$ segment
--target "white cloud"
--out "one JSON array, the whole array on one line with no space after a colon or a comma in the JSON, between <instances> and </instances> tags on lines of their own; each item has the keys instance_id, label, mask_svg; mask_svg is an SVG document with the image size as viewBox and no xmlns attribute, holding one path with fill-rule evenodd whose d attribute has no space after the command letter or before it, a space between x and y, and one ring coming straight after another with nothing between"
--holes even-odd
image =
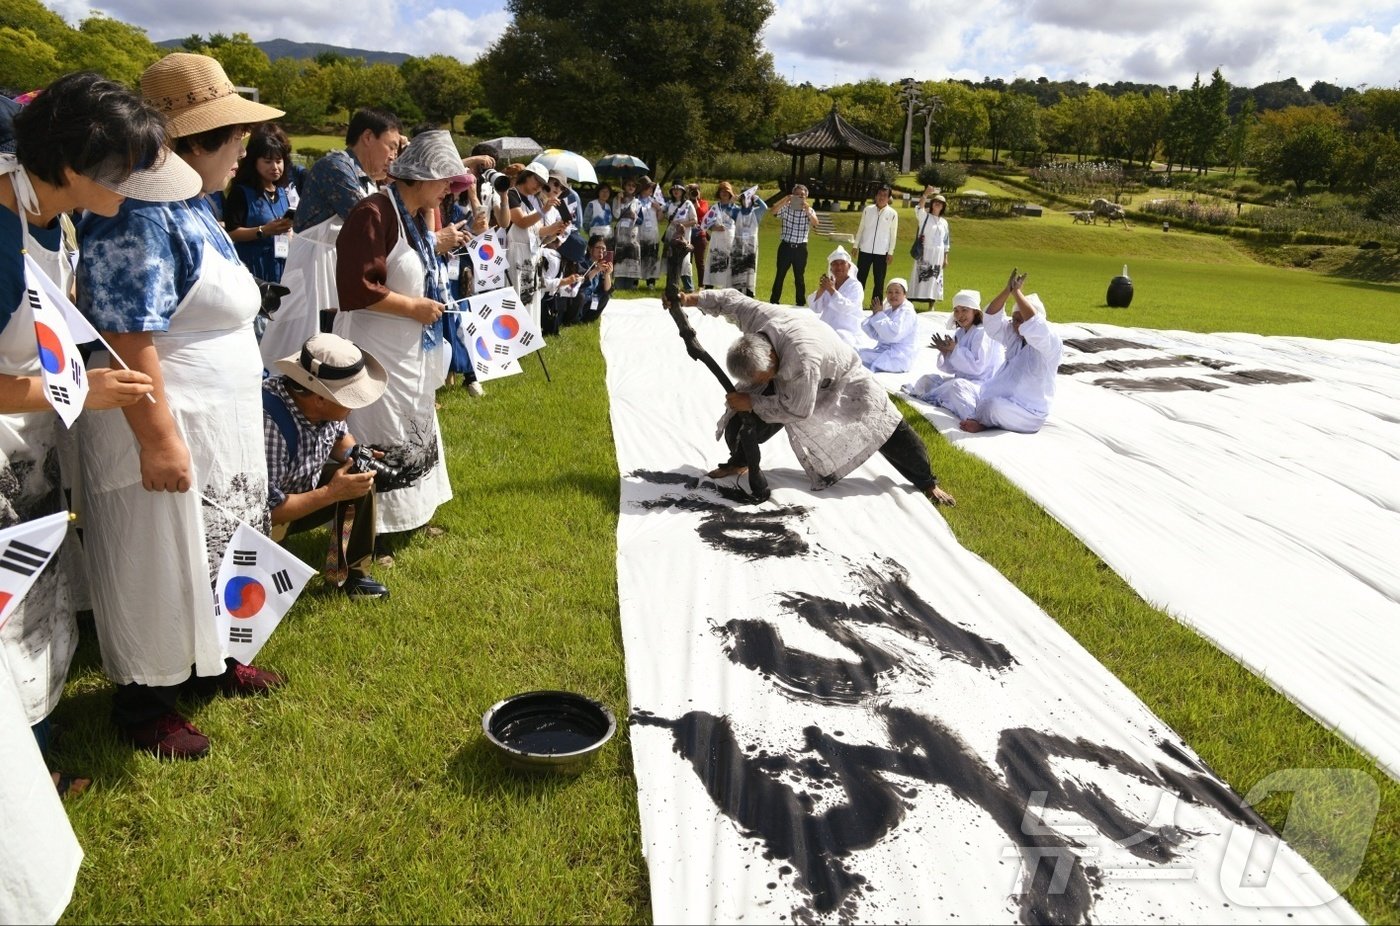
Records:
<instances>
[{"instance_id":1,"label":"white cloud","mask_svg":"<svg viewBox=\"0 0 1400 926\"><path fill-rule=\"evenodd\" d=\"M1232 84L1248 86L1294 76L1305 87L1318 80L1353 86L1396 86L1393 61L1400 60L1400 6L1386 0L1182 0L1135 0L1131 3L1078 0L976 0L956 6L934 0L894 0L853 7L835 7L827 0L775 0L776 10L763 35L782 77L822 85L872 78L964 79L1038 77L1096 83L1126 81L1187 86L1198 72L1205 79L1218 66ZM256 40L282 38L413 54L447 53L470 62L501 34L511 20L502 0L248 0L231 7L157 0L97 0L110 15L141 26L156 40L216 32L247 32ZM85 16L89 0L46 0L72 23Z\"/></svg>"},{"instance_id":2,"label":"white cloud","mask_svg":"<svg viewBox=\"0 0 1400 926\"><path fill-rule=\"evenodd\" d=\"M1312 0L1138 0L1132 3L1091 3L1084 0L978 0L954 9L924 0L900 0L837 16L821 0L777 0L777 9L764 36L782 76L823 85L874 76L889 80L911 75L920 79L1040 77L1095 83L1125 81L1187 86L1198 72L1205 80L1217 66L1232 84L1248 86L1294 76L1305 88L1318 79L1348 85L1395 86L1394 62L1400 52L1400 14L1391 0L1331 0L1324 6Z\"/></svg>"},{"instance_id":3,"label":"white cloud","mask_svg":"<svg viewBox=\"0 0 1400 926\"><path fill-rule=\"evenodd\" d=\"M304 42L315 42L374 51L388 51L419 55L446 53L470 62L497 38L511 20L505 9L488 9L475 16L449 6L405 0L242 0L236 5L173 4L166 0L100 0L100 12L142 27L156 41L198 34L247 32L255 42L278 38ZM48 5L73 23L86 16L90 4L84 0L48 0Z\"/></svg>"}]
</instances>

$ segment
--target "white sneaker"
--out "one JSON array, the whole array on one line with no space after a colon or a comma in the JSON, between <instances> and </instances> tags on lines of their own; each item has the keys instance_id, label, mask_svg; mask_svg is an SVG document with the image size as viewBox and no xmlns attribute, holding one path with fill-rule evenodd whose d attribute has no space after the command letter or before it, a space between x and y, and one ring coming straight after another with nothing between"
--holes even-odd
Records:
<instances>
[{"instance_id":1,"label":"white sneaker","mask_svg":"<svg viewBox=\"0 0 1400 926\"><path fill-rule=\"evenodd\" d=\"M469 394L475 397L480 397L484 395L484 389L480 383L476 381L473 381L465 385Z\"/></svg>"}]
</instances>

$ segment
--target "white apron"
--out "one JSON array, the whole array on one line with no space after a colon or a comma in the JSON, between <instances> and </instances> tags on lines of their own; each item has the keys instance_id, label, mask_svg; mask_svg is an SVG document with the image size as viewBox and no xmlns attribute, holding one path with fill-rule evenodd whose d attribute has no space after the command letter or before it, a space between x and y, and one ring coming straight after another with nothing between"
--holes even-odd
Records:
<instances>
[{"instance_id":1,"label":"white apron","mask_svg":"<svg viewBox=\"0 0 1400 926\"><path fill-rule=\"evenodd\" d=\"M42 721L58 703L77 642L66 553L62 551L39 575L34 585L0 632L0 649L30 725ZM47 408L34 412L0 416L0 527L8 527L64 509L64 502L60 480L59 443L64 429L58 414ZM23 298L0 335L0 372L21 376L41 375L36 345L33 315L27 300ZM25 247L32 255L48 254L29 237L27 224L20 218ZM64 551L73 539L71 530Z\"/></svg>"},{"instance_id":2,"label":"white apron","mask_svg":"<svg viewBox=\"0 0 1400 926\"><path fill-rule=\"evenodd\" d=\"M191 456L193 488L187 493L150 492L142 488L137 441L120 409L85 413L80 420L80 448L89 520L85 542L96 622L105 671L114 682L168 687L189 678L192 664L197 676L221 675L227 653L214 619L212 590L226 546L237 524L200 497L201 493L263 532L267 530L267 480L261 397L261 362L252 325L261 298L252 274L205 241L200 277L172 315L169 331L153 334L170 409Z\"/></svg>"},{"instance_id":3,"label":"white apron","mask_svg":"<svg viewBox=\"0 0 1400 926\"><path fill-rule=\"evenodd\" d=\"M403 448L407 457L431 463L424 476L414 485L377 493L377 532L390 533L412 530L427 524L438 507L453 498L435 408L435 391L445 380L451 353L445 338L432 352L422 350L423 325L415 320L369 309L340 312L335 319L335 333L355 343L378 359L387 372L387 388L380 400L362 409L353 410L346 421L356 441L388 449ZM386 262L386 286L391 292L416 298L424 296L424 267L399 219L399 237Z\"/></svg>"},{"instance_id":4,"label":"white apron","mask_svg":"<svg viewBox=\"0 0 1400 926\"><path fill-rule=\"evenodd\" d=\"M280 283L291 290L281 301L279 309L273 314L261 339L259 347L265 368L270 370L276 360L298 354L307 339L320 331L320 310L338 307L338 292L336 282L336 254L335 245L344 222L337 214L325 221L290 237L288 254Z\"/></svg>"},{"instance_id":5,"label":"white apron","mask_svg":"<svg viewBox=\"0 0 1400 926\"><path fill-rule=\"evenodd\" d=\"M23 710L18 693L4 664L0 664L0 787L0 923L55 923L68 905L83 856Z\"/></svg>"}]
</instances>

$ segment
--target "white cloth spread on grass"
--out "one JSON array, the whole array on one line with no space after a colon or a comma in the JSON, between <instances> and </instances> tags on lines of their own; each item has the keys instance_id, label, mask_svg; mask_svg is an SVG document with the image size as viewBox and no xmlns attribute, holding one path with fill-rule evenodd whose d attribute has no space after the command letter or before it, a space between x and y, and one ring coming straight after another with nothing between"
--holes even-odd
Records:
<instances>
[{"instance_id":1,"label":"white cloth spread on grass","mask_svg":"<svg viewBox=\"0 0 1400 926\"><path fill-rule=\"evenodd\" d=\"M946 437L995 466L1076 535L1150 602L1193 628L1400 777L1400 572L1400 345L1354 341L1157 331L1101 325L1056 325L1066 348L1049 419L1038 434L963 434L946 411L919 406ZM909 374L878 376L892 390L933 369L935 353L924 351ZM927 334L942 327L942 314L920 319Z\"/></svg>"},{"instance_id":2,"label":"white cloth spread on grass","mask_svg":"<svg viewBox=\"0 0 1400 926\"><path fill-rule=\"evenodd\" d=\"M691 361L657 300L613 302L603 320L602 338L622 486L618 538L618 583L643 841L656 922L1027 922L1138 921L1161 916L1178 922L1359 921L1342 899L1314 906L1320 878L1288 847L1252 828L1217 780L1162 722L1048 617L988 565L959 547L935 509L876 456L835 486L814 495L792 452L777 440L764 445L773 501L748 507L699 474L725 455L710 426L723 391L705 367ZM1240 866L1257 840L1256 858L1275 858L1265 889L1242 903ZM732 325L687 312L709 352L721 353L735 335ZM1065 880L1054 887L1055 861Z\"/></svg>"}]
</instances>

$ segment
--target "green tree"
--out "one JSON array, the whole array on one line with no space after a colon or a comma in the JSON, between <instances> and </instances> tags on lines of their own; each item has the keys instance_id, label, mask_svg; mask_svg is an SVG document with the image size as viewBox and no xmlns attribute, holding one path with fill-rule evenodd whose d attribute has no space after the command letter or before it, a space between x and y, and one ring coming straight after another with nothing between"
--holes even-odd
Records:
<instances>
[{"instance_id":1,"label":"green tree","mask_svg":"<svg viewBox=\"0 0 1400 926\"><path fill-rule=\"evenodd\" d=\"M1150 167L1153 160L1157 157L1167 130L1172 104L1171 98L1162 90L1153 90L1145 94L1134 91L1123 95L1119 99L1123 117L1123 140L1129 160L1137 160L1145 167Z\"/></svg>"},{"instance_id":2,"label":"green tree","mask_svg":"<svg viewBox=\"0 0 1400 926\"><path fill-rule=\"evenodd\" d=\"M1339 158L1346 144L1341 117L1334 109L1321 106L1295 107L1263 113L1250 141L1251 160L1257 168L1261 180L1270 183L1293 183L1298 197L1304 196L1306 184L1332 182L1339 167Z\"/></svg>"},{"instance_id":3,"label":"green tree","mask_svg":"<svg viewBox=\"0 0 1400 926\"><path fill-rule=\"evenodd\" d=\"M981 143L988 131L988 115L984 104L979 94L960 82L945 82L937 85L937 94L943 101L944 106L932 128L935 151L956 147L960 149L960 158L965 161L971 159L971 149Z\"/></svg>"},{"instance_id":4,"label":"green tree","mask_svg":"<svg viewBox=\"0 0 1400 926\"><path fill-rule=\"evenodd\" d=\"M329 84L330 102L333 107L351 112L364 107L385 107L395 112L404 123L409 124L422 120L423 114L408 93L402 76L398 68L384 63L368 65L361 59L343 59L321 70Z\"/></svg>"},{"instance_id":5,"label":"green tree","mask_svg":"<svg viewBox=\"0 0 1400 926\"><path fill-rule=\"evenodd\" d=\"M268 103L286 111L285 122L292 127L310 129L321 128L328 119L332 97L330 75L313 61L282 58L271 63L262 98Z\"/></svg>"},{"instance_id":6,"label":"green tree","mask_svg":"<svg viewBox=\"0 0 1400 926\"><path fill-rule=\"evenodd\" d=\"M8 25L0 26L0 82L16 90L25 91L42 87L63 74L64 70L57 50L37 35L33 30L25 28L16 29Z\"/></svg>"},{"instance_id":7,"label":"green tree","mask_svg":"<svg viewBox=\"0 0 1400 926\"><path fill-rule=\"evenodd\" d=\"M991 152L991 162L996 164L1002 151L1027 151L1039 149L1040 144L1037 106L1034 98L1023 94L990 90L981 90L988 121L987 139Z\"/></svg>"},{"instance_id":8,"label":"green tree","mask_svg":"<svg viewBox=\"0 0 1400 926\"><path fill-rule=\"evenodd\" d=\"M902 139L906 117L905 106L899 94L899 85L873 79L868 79L855 83L831 88L830 95L838 102L841 115L850 123L875 138L888 141Z\"/></svg>"},{"instance_id":9,"label":"green tree","mask_svg":"<svg viewBox=\"0 0 1400 926\"><path fill-rule=\"evenodd\" d=\"M455 116L469 113L473 104L482 97L476 69L450 56L435 54L425 58L409 57L399 68L408 94L429 121L446 124L452 129Z\"/></svg>"},{"instance_id":10,"label":"green tree","mask_svg":"<svg viewBox=\"0 0 1400 926\"><path fill-rule=\"evenodd\" d=\"M661 3L619 5L611 0L507 0L514 21L478 62L487 107L510 123L514 131L569 148L621 150L641 157L664 174L686 157L736 149L753 126L764 126L775 102L771 57L760 50L759 37L773 9L769 0L665 0Z\"/></svg>"},{"instance_id":11,"label":"green tree","mask_svg":"<svg viewBox=\"0 0 1400 926\"><path fill-rule=\"evenodd\" d=\"M266 53L255 45L248 34L240 32L215 44L212 36L209 49L206 53L220 62L232 82L237 86L258 88L260 92L271 75L271 63Z\"/></svg>"},{"instance_id":12,"label":"green tree","mask_svg":"<svg viewBox=\"0 0 1400 926\"><path fill-rule=\"evenodd\" d=\"M1253 98L1245 100L1238 115L1233 119L1226 145L1226 157L1231 169L1231 177L1236 176L1238 169L1245 161L1248 150L1248 140L1253 127L1258 121Z\"/></svg>"},{"instance_id":13,"label":"green tree","mask_svg":"<svg viewBox=\"0 0 1400 926\"><path fill-rule=\"evenodd\" d=\"M142 71L167 53L153 44L144 30L121 21L95 13L84 20L71 38L65 53L65 71L93 70L109 78L137 86Z\"/></svg>"}]
</instances>

